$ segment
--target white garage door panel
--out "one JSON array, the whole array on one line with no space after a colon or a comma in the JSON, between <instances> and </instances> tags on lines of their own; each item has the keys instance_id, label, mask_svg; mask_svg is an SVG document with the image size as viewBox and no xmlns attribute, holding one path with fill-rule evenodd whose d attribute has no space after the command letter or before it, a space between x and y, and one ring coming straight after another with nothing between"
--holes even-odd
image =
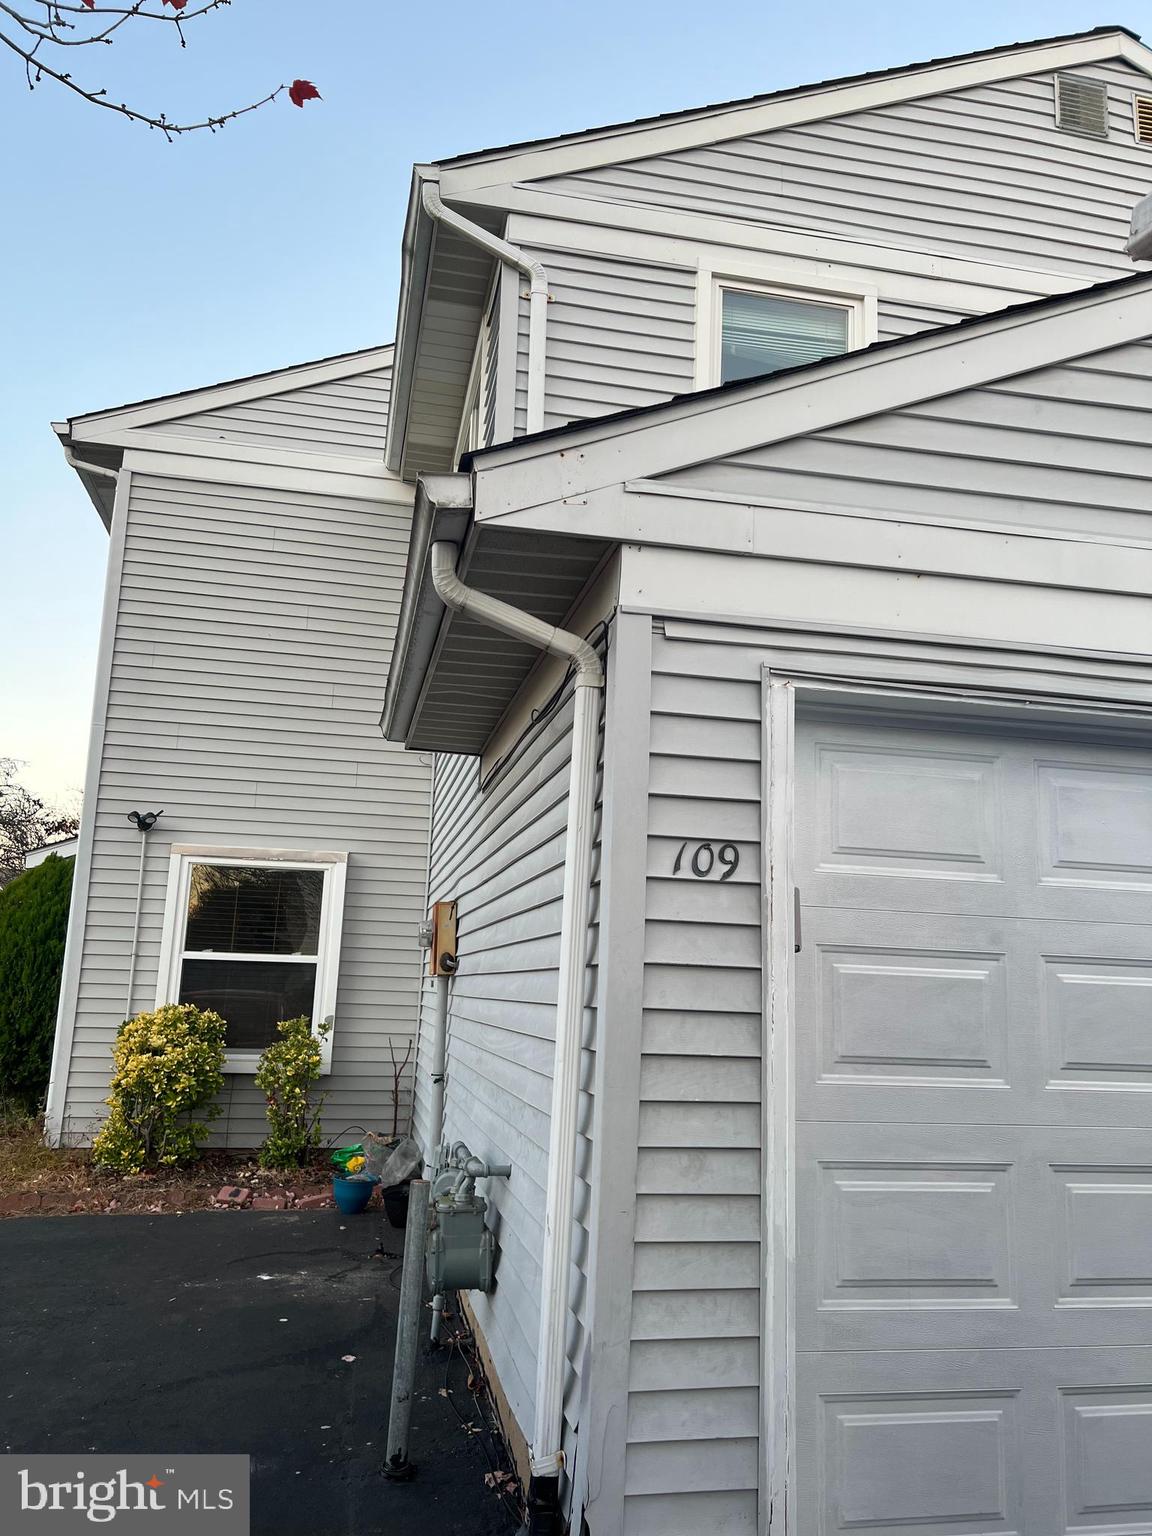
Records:
<instances>
[{"instance_id":1,"label":"white garage door panel","mask_svg":"<svg viewBox=\"0 0 1152 1536\"><path fill-rule=\"evenodd\" d=\"M897 1536L1058 1535L1062 1533L1139 1536L1152 1530L1152 1385L1152 1349L905 1352L882 1356L825 1354L810 1375L808 1392L801 1402L798 1431L807 1453L799 1463L798 1499L806 1515L802 1530L831 1536L852 1532Z\"/></svg>"},{"instance_id":2,"label":"white garage door panel","mask_svg":"<svg viewBox=\"0 0 1152 1536\"><path fill-rule=\"evenodd\" d=\"M876 732L842 727L807 733L798 744L798 773L808 786L800 826L809 866L805 896L815 904L1061 918L1139 921L1130 898L1152 895L1152 755L1062 743L910 730ZM1116 897L1125 898L1119 918Z\"/></svg>"},{"instance_id":3,"label":"white garage door panel","mask_svg":"<svg viewBox=\"0 0 1152 1536\"><path fill-rule=\"evenodd\" d=\"M799 723L797 841L803 944L797 963L795 1119L797 1470L795 1536L994 1536L1136 1536L1152 1534L1152 751L1010 734L840 722Z\"/></svg>"},{"instance_id":4,"label":"white garage door panel","mask_svg":"<svg viewBox=\"0 0 1152 1536\"><path fill-rule=\"evenodd\" d=\"M1152 1127L1152 930L1143 924L1054 921L818 907L803 905L803 950L798 959L798 1077L803 1111L818 1119L924 1120L947 1123L1032 1123Z\"/></svg>"},{"instance_id":5,"label":"white garage door panel","mask_svg":"<svg viewBox=\"0 0 1152 1536\"><path fill-rule=\"evenodd\" d=\"M1046 1127L985 1127L976 1139L968 1127L904 1126L896 1138L888 1125L799 1125L797 1143L797 1285L805 1304L796 1322L800 1349L872 1349L978 1345L1011 1348L1152 1343L1152 1143L1146 1131L1067 1130L1056 1135Z\"/></svg>"}]
</instances>

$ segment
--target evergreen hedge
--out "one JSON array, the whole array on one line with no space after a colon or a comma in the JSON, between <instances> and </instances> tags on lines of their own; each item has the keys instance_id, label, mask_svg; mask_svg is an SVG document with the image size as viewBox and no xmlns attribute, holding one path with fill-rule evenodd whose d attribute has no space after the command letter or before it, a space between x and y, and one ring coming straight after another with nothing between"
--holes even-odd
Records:
<instances>
[{"instance_id":1,"label":"evergreen hedge","mask_svg":"<svg viewBox=\"0 0 1152 1536\"><path fill-rule=\"evenodd\" d=\"M74 860L51 855L39 865L25 871L0 889L0 1100L7 1099L32 1112L41 1108L48 1083L72 883Z\"/></svg>"}]
</instances>

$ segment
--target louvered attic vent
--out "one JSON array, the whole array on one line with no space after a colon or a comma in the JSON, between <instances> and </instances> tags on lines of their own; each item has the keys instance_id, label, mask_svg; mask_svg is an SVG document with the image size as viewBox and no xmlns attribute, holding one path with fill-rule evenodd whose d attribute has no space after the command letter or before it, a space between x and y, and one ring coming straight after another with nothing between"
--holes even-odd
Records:
<instances>
[{"instance_id":1,"label":"louvered attic vent","mask_svg":"<svg viewBox=\"0 0 1152 1536\"><path fill-rule=\"evenodd\" d=\"M1079 135L1104 138L1108 135L1108 112L1107 89L1105 83L1076 76L1056 75L1056 120L1058 128Z\"/></svg>"},{"instance_id":2,"label":"louvered attic vent","mask_svg":"<svg viewBox=\"0 0 1152 1536\"><path fill-rule=\"evenodd\" d=\"M1148 96L1136 95L1133 100L1135 137L1138 143L1152 144L1152 97Z\"/></svg>"}]
</instances>

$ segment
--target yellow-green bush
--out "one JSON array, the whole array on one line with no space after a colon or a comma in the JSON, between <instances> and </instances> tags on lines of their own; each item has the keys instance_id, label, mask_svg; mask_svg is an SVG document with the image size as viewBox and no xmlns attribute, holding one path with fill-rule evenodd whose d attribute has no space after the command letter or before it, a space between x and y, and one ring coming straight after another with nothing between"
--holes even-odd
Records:
<instances>
[{"instance_id":1,"label":"yellow-green bush","mask_svg":"<svg viewBox=\"0 0 1152 1536\"><path fill-rule=\"evenodd\" d=\"M282 1038L268 1046L261 1055L254 1083L265 1095L269 1133L259 1152L259 1166L278 1169L299 1166L320 1143L319 1118L324 1101L323 1097L313 1106L310 1100L311 1087L320 1077L322 1062L322 1041L332 1026L325 1024L314 1034L306 1016L278 1023L277 1028Z\"/></svg>"},{"instance_id":2,"label":"yellow-green bush","mask_svg":"<svg viewBox=\"0 0 1152 1536\"><path fill-rule=\"evenodd\" d=\"M176 1165L194 1158L212 1120L220 1111L209 1102L223 1087L226 1023L219 1015L184 1003L139 1014L121 1024L112 1050L115 1069L108 1100L109 1114L93 1144L93 1159L98 1165L123 1173L137 1173L152 1167Z\"/></svg>"}]
</instances>

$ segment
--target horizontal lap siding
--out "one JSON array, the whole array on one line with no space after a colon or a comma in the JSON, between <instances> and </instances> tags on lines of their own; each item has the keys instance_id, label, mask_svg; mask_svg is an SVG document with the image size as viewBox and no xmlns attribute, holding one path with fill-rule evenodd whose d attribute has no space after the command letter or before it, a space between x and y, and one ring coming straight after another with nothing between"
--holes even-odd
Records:
<instances>
[{"instance_id":1,"label":"horizontal lap siding","mask_svg":"<svg viewBox=\"0 0 1152 1536\"><path fill-rule=\"evenodd\" d=\"M653 657L648 863L640 1122L627 1440L625 1531L631 1536L696 1536L699 1531L754 1532L756 1525L759 1452L761 1165L760 692L756 666L739 679L719 675L714 647L669 642L656 636ZM737 873L724 883L671 874L681 844L707 839L733 842L741 854Z\"/></svg>"},{"instance_id":2,"label":"horizontal lap siding","mask_svg":"<svg viewBox=\"0 0 1152 1536\"><path fill-rule=\"evenodd\" d=\"M606 256L540 249L533 252L548 270L550 300L547 321L547 384L544 427L552 427L618 410L656 403L694 388L695 274L689 270ZM527 378L528 302L522 295L519 307L519 330L516 363L516 431L524 431Z\"/></svg>"},{"instance_id":3,"label":"horizontal lap siding","mask_svg":"<svg viewBox=\"0 0 1152 1536\"><path fill-rule=\"evenodd\" d=\"M878 304L878 339L885 340L951 324L976 311L944 309L934 306L882 298Z\"/></svg>"},{"instance_id":4,"label":"horizontal lap siding","mask_svg":"<svg viewBox=\"0 0 1152 1536\"><path fill-rule=\"evenodd\" d=\"M279 447L292 451L383 458L392 373L390 366L297 390L288 391L161 423L155 429L168 435L225 440L239 444Z\"/></svg>"},{"instance_id":5,"label":"horizontal lap siding","mask_svg":"<svg viewBox=\"0 0 1152 1536\"><path fill-rule=\"evenodd\" d=\"M91 874L65 1129L86 1136L103 1113L114 1032L124 1013L140 843L125 814L134 807L165 809L149 843L133 1007L150 1009L155 999L170 845L177 842L341 850L350 854L331 1075L326 1081L325 1127L333 1135L351 1122L392 1130L394 1073L388 1042L402 1063L414 1026L419 984L415 929L423 909L429 770L425 762L383 741L378 723L408 542L409 509L342 497L203 483L136 473L132 479L95 823ZM248 1076L230 1076L213 1138L233 1145L254 1146L266 1132L262 1101ZM400 1125L407 1113L411 1066L401 1081Z\"/></svg>"},{"instance_id":6,"label":"horizontal lap siding","mask_svg":"<svg viewBox=\"0 0 1152 1536\"><path fill-rule=\"evenodd\" d=\"M526 1438L532 1431L552 1077L572 718L570 696L552 717L535 727L500 771L482 788L475 758L441 757L437 765L432 826L430 898L457 901L459 968L451 983L445 1122L447 1140L464 1140L479 1158L513 1165L510 1180L489 1180L483 1192L492 1204L500 1249L495 1290L470 1298L513 1413ZM572 1311L567 1345L571 1371L565 1398L565 1447L569 1466L573 1460L583 1339L588 1212L595 1012L591 1005L586 1018L578 1127L576 1221L573 1234ZM418 1134L428 1151L429 1081L434 983L425 982L415 1109ZM595 899L589 946L589 1003L595 999Z\"/></svg>"},{"instance_id":7,"label":"horizontal lap siding","mask_svg":"<svg viewBox=\"0 0 1152 1536\"><path fill-rule=\"evenodd\" d=\"M670 475L673 482L729 492L787 498L803 506L888 510L948 520L1075 530L1147 541L1147 485L1152 472L1152 346L1144 343L1105 350L1078 360L855 422Z\"/></svg>"},{"instance_id":8,"label":"horizontal lap siding","mask_svg":"<svg viewBox=\"0 0 1152 1536\"><path fill-rule=\"evenodd\" d=\"M1148 91L1148 78L1119 60L1070 72L1108 84L1111 134L1105 142L1072 135L1055 128L1052 75L1028 77L921 99L704 147L543 180L541 185L557 192L659 206L944 252L977 260L1051 269L1101 278L1131 269L1123 250L1132 206L1147 190L1152 154L1133 139L1131 98L1134 90Z\"/></svg>"}]
</instances>

